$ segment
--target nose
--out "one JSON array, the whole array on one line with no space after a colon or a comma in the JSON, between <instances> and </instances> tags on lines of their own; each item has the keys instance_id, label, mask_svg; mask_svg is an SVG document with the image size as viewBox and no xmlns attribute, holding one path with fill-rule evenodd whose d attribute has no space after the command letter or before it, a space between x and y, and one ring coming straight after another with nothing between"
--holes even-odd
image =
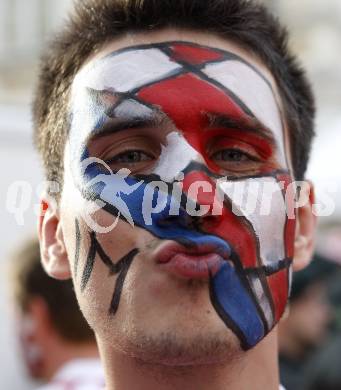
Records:
<instances>
[{"instance_id":1,"label":"nose","mask_svg":"<svg viewBox=\"0 0 341 390\"><path fill-rule=\"evenodd\" d=\"M218 212L222 209L223 200L220 194L217 190L215 181L208 177L206 173L198 171L193 171L186 174L182 183L183 191L180 199L175 199L179 204L179 211L176 215L172 215L168 206L159 214L156 222L160 228L166 229L176 226L193 230L209 230L215 227L220 223L222 215ZM172 200L174 203L174 195Z\"/></svg>"}]
</instances>

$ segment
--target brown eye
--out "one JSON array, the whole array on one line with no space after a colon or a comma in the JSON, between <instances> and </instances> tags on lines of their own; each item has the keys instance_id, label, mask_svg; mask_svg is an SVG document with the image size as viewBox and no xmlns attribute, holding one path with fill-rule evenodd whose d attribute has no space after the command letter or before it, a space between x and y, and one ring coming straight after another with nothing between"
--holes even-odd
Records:
<instances>
[{"instance_id":1,"label":"brown eye","mask_svg":"<svg viewBox=\"0 0 341 390\"><path fill-rule=\"evenodd\" d=\"M150 161L154 158L141 151L137 150L131 150L133 151L129 151L121 153L117 155L106 161L108 164L112 163L116 163L135 164L141 162Z\"/></svg>"},{"instance_id":2,"label":"brown eye","mask_svg":"<svg viewBox=\"0 0 341 390\"><path fill-rule=\"evenodd\" d=\"M110 166L113 171L117 171L123 168L127 168L133 173L142 173L151 168L156 161L157 157L144 151L140 150L126 150L128 151L123 151L116 154L111 153L111 156L104 160L106 164Z\"/></svg>"},{"instance_id":3,"label":"brown eye","mask_svg":"<svg viewBox=\"0 0 341 390\"><path fill-rule=\"evenodd\" d=\"M254 157L253 157L248 154L237 149L223 149L213 154L212 158L217 161L230 162L235 162L254 161Z\"/></svg>"}]
</instances>

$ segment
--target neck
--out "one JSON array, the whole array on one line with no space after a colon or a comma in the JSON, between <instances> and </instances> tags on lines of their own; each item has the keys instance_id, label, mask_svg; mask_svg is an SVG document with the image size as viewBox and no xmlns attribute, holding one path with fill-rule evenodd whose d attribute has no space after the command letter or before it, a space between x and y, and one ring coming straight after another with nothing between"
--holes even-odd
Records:
<instances>
[{"instance_id":1,"label":"neck","mask_svg":"<svg viewBox=\"0 0 341 390\"><path fill-rule=\"evenodd\" d=\"M252 389L257 390L278 390L279 386L277 351L277 332L275 330L250 351L241 354L240 358L218 364L205 364L189 366L169 366L157 363L147 363L117 351L99 342L100 350L105 367L107 390L122 390L126 389L137 390L163 390L178 389L195 390L199 389L232 390Z\"/></svg>"}]
</instances>

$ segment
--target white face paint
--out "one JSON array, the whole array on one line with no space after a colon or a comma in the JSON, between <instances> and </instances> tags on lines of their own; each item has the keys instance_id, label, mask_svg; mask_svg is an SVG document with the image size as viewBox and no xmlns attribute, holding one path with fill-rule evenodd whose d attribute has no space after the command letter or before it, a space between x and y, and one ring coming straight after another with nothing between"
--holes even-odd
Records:
<instances>
[{"instance_id":1,"label":"white face paint","mask_svg":"<svg viewBox=\"0 0 341 390\"><path fill-rule=\"evenodd\" d=\"M177 73L183 69L181 65L174 62L165 54L161 50L154 48L149 49L135 50L125 50L122 52L116 52L102 59L95 65L86 66L75 80L77 82L85 82L87 87L99 90L111 90L115 92L129 92L135 89L170 76Z\"/></svg>"},{"instance_id":2,"label":"white face paint","mask_svg":"<svg viewBox=\"0 0 341 390\"><path fill-rule=\"evenodd\" d=\"M172 132L167 135L167 141L166 146L162 145L162 150L156 166L152 173L159 175L161 179L167 182L171 182L175 179L179 172L183 171L192 161L203 163L205 162L201 155L188 143L181 133L176 132Z\"/></svg>"}]
</instances>

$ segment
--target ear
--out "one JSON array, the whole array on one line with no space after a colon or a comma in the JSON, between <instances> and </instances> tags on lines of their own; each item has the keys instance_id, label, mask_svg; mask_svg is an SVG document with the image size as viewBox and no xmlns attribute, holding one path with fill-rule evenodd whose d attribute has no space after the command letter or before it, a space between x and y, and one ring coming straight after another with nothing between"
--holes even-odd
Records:
<instances>
[{"instance_id":1,"label":"ear","mask_svg":"<svg viewBox=\"0 0 341 390\"><path fill-rule=\"evenodd\" d=\"M293 271L299 271L306 267L311 261L314 249L315 243L316 217L313 212L313 205L315 201L314 185L309 181L306 181L300 188L298 204L296 216L296 224L294 248L294 252Z\"/></svg>"},{"instance_id":2,"label":"ear","mask_svg":"<svg viewBox=\"0 0 341 390\"><path fill-rule=\"evenodd\" d=\"M40 242L41 256L42 263L45 270L50 276L58 279L65 280L71 278L71 273L70 266L65 246L62 227L57 205L53 202L48 203L46 199L41 199L41 214L38 220L38 233Z\"/></svg>"}]
</instances>

